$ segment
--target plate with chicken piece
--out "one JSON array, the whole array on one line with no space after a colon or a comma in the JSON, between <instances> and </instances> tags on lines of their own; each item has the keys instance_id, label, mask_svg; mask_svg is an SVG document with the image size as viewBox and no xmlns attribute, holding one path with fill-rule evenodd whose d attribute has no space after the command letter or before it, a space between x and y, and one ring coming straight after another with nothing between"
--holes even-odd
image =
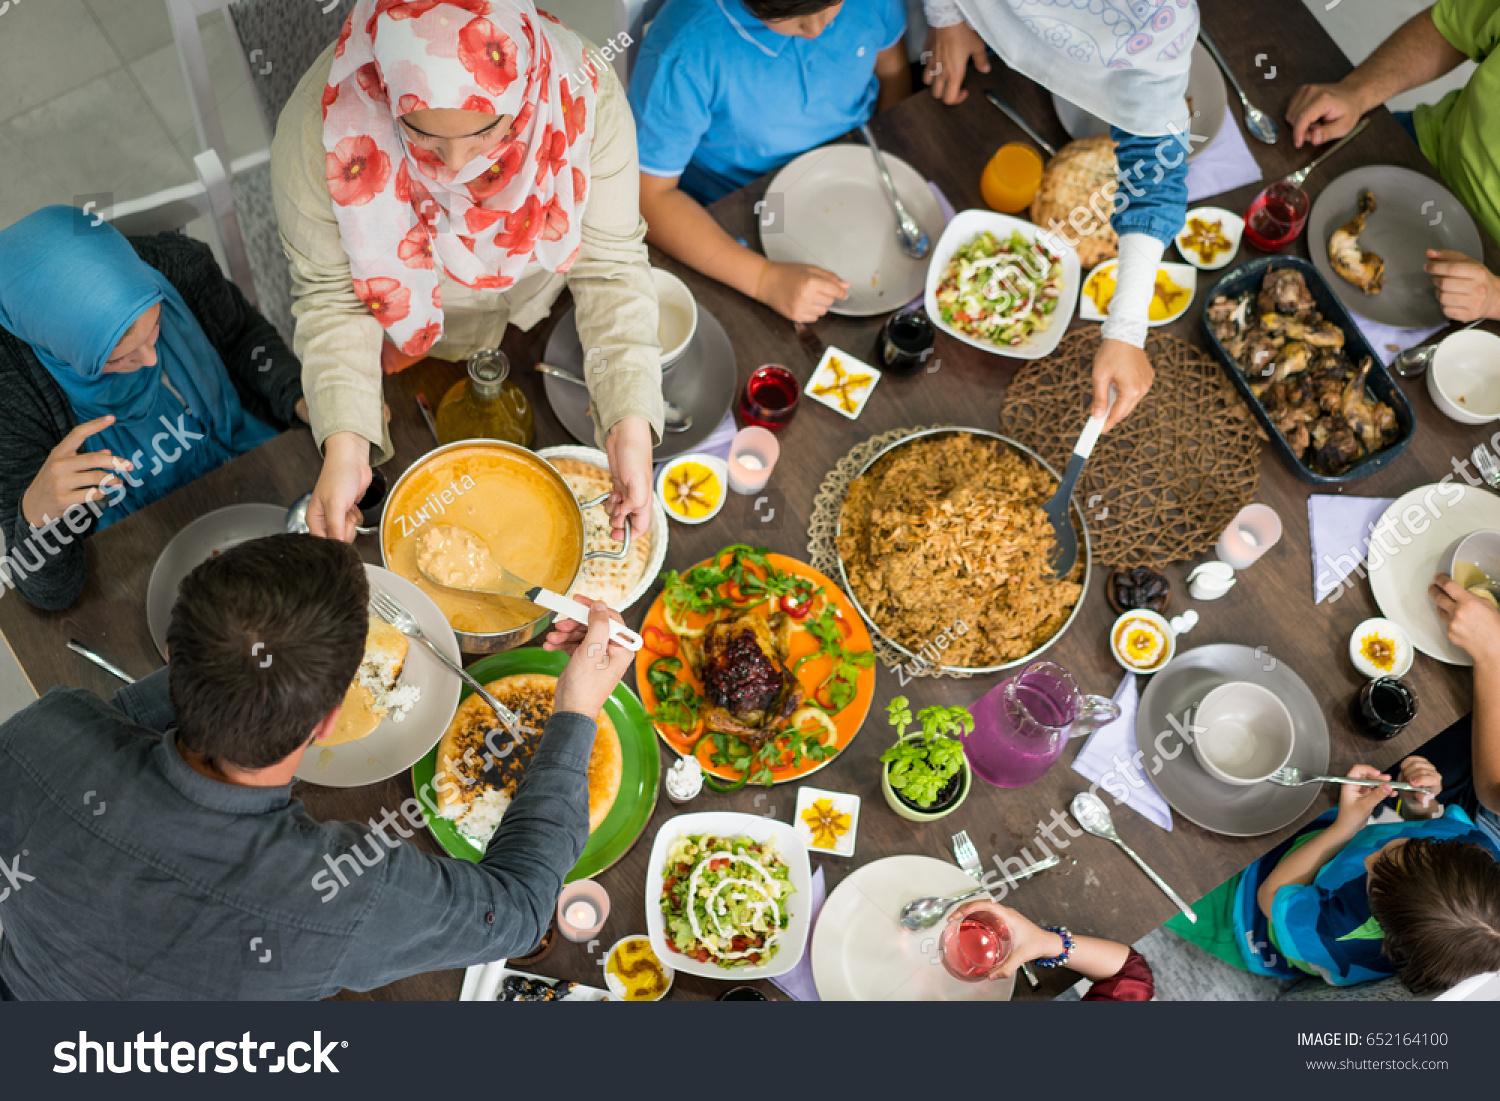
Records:
<instances>
[{"instance_id":1,"label":"plate with chicken piece","mask_svg":"<svg viewBox=\"0 0 1500 1101\"><path fill-rule=\"evenodd\" d=\"M1429 328L1447 323L1429 276L1424 270L1427 249L1453 250L1478 259L1483 256L1483 241L1474 219L1452 193L1430 176L1395 165L1365 165L1329 182L1313 204L1308 222L1308 242L1314 265L1343 305L1361 318L1401 328Z\"/></svg>"},{"instance_id":2,"label":"plate with chicken piece","mask_svg":"<svg viewBox=\"0 0 1500 1101\"><path fill-rule=\"evenodd\" d=\"M715 790L731 790L752 783L766 786L800 779L827 765L854 739L868 712L874 693L875 657L867 628L845 594L827 577L796 559L737 544L687 570L664 574L665 590L649 610L642 628L645 645L636 658L636 682L658 735L677 755L695 755Z\"/></svg>"},{"instance_id":3,"label":"plate with chicken piece","mask_svg":"<svg viewBox=\"0 0 1500 1101\"><path fill-rule=\"evenodd\" d=\"M1316 484L1341 484L1363 478L1385 466L1402 451L1414 432L1414 417L1408 400L1382 365L1357 325L1310 262L1293 257L1269 257L1235 268L1208 292L1203 323L1208 343L1266 431L1271 442L1303 480Z\"/></svg>"}]
</instances>

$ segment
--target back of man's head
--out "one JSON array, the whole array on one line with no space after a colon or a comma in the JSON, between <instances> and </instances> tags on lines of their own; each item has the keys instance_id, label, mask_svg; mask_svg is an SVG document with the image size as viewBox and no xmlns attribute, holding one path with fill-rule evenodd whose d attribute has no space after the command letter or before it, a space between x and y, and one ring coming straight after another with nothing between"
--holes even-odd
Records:
<instances>
[{"instance_id":1,"label":"back of man's head","mask_svg":"<svg viewBox=\"0 0 1500 1101\"><path fill-rule=\"evenodd\" d=\"M1474 975L1500 969L1500 866L1488 849L1474 842L1415 838L1380 856L1370 871L1367 888L1371 913L1384 933L1384 951L1397 966L1402 983L1415 994L1439 993Z\"/></svg>"},{"instance_id":2,"label":"back of man's head","mask_svg":"<svg viewBox=\"0 0 1500 1101\"><path fill-rule=\"evenodd\" d=\"M214 556L197 567L182 583L168 629L170 690L181 744L212 761L255 770L278 763L303 746L318 723L341 701L361 662L368 626L368 581L358 554L347 544L308 535L286 534L254 540Z\"/></svg>"},{"instance_id":3,"label":"back of man's head","mask_svg":"<svg viewBox=\"0 0 1500 1101\"><path fill-rule=\"evenodd\" d=\"M840 0L745 0L747 9L757 18L768 23L816 14L842 1Z\"/></svg>"}]
</instances>

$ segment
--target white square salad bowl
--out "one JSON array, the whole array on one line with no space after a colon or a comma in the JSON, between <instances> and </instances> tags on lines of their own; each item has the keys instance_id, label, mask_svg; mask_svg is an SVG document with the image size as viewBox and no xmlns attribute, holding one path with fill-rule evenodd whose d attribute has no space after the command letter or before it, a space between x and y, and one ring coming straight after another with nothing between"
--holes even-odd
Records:
<instances>
[{"instance_id":1,"label":"white square salad bowl","mask_svg":"<svg viewBox=\"0 0 1500 1101\"><path fill-rule=\"evenodd\" d=\"M970 345L995 354L1021 359L1039 359L1054 351L1071 321L1078 299L1081 282L1080 263L1075 249L1060 236L1023 219L986 210L972 209L960 212L950 221L937 243L928 269L924 302L928 317L944 332ZM951 259L958 249L986 230L1004 242L1016 231L1031 241L1041 240L1060 255L1063 270L1058 302L1047 328L1014 346L1003 345L960 332L942 319L937 299L938 288Z\"/></svg>"},{"instance_id":2,"label":"white square salad bowl","mask_svg":"<svg viewBox=\"0 0 1500 1101\"><path fill-rule=\"evenodd\" d=\"M680 972L726 981L743 981L769 978L790 971L802 957L809 936L810 870L807 846L791 825L766 817L733 812L703 812L678 815L665 822L656 834L649 860L645 902L648 936L653 950L663 962ZM775 837L781 857L787 862L793 893L785 905L790 919L772 959L759 965L728 967L715 962L701 963L668 949L660 903L667 852L673 843L685 835L709 835L719 837L748 837L759 843Z\"/></svg>"}]
</instances>

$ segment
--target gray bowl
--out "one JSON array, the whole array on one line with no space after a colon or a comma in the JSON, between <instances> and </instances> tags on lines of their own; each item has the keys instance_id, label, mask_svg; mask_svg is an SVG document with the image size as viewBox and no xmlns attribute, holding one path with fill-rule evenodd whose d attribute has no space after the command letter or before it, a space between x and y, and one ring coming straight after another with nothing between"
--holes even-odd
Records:
<instances>
[{"instance_id":1,"label":"gray bowl","mask_svg":"<svg viewBox=\"0 0 1500 1101\"><path fill-rule=\"evenodd\" d=\"M1444 553L1439 563L1439 571L1452 577L1454 568L1458 560L1472 563L1492 578L1500 578L1500 531L1483 529L1471 533L1455 541Z\"/></svg>"}]
</instances>

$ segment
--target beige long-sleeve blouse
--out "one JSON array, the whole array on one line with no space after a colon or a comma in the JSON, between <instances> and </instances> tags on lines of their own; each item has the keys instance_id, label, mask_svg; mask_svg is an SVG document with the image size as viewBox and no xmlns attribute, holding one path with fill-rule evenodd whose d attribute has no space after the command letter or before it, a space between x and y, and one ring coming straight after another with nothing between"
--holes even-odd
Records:
<instances>
[{"instance_id":1,"label":"beige long-sleeve blouse","mask_svg":"<svg viewBox=\"0 0 1500 1101\"><path fill-rule=\"evenodd\" d=\"M527 331L548 315L565 285L574 294L580 339L585 350L591 414L600 448L610 428L628 416L646 417L658 442L664 427L656 303L638 200L638 166L635 129L623 88L609 65L601 64L591 160L591 185L583 219L579 256L564 276L534 265L506 291L474 290L440 274L445 333L429 354L460 362L479 349L498 346L508 323ZM373 444L372 465L389 461L393 451L382 410L381 326L355 294L326 179L321 97L334 59L331 45L305 74L280 116L272 148L272 175L275 206L293 283L294 349L303 366L303 384L318 445L335 432L354 431Z\"/></svg>"}]
</instances>

